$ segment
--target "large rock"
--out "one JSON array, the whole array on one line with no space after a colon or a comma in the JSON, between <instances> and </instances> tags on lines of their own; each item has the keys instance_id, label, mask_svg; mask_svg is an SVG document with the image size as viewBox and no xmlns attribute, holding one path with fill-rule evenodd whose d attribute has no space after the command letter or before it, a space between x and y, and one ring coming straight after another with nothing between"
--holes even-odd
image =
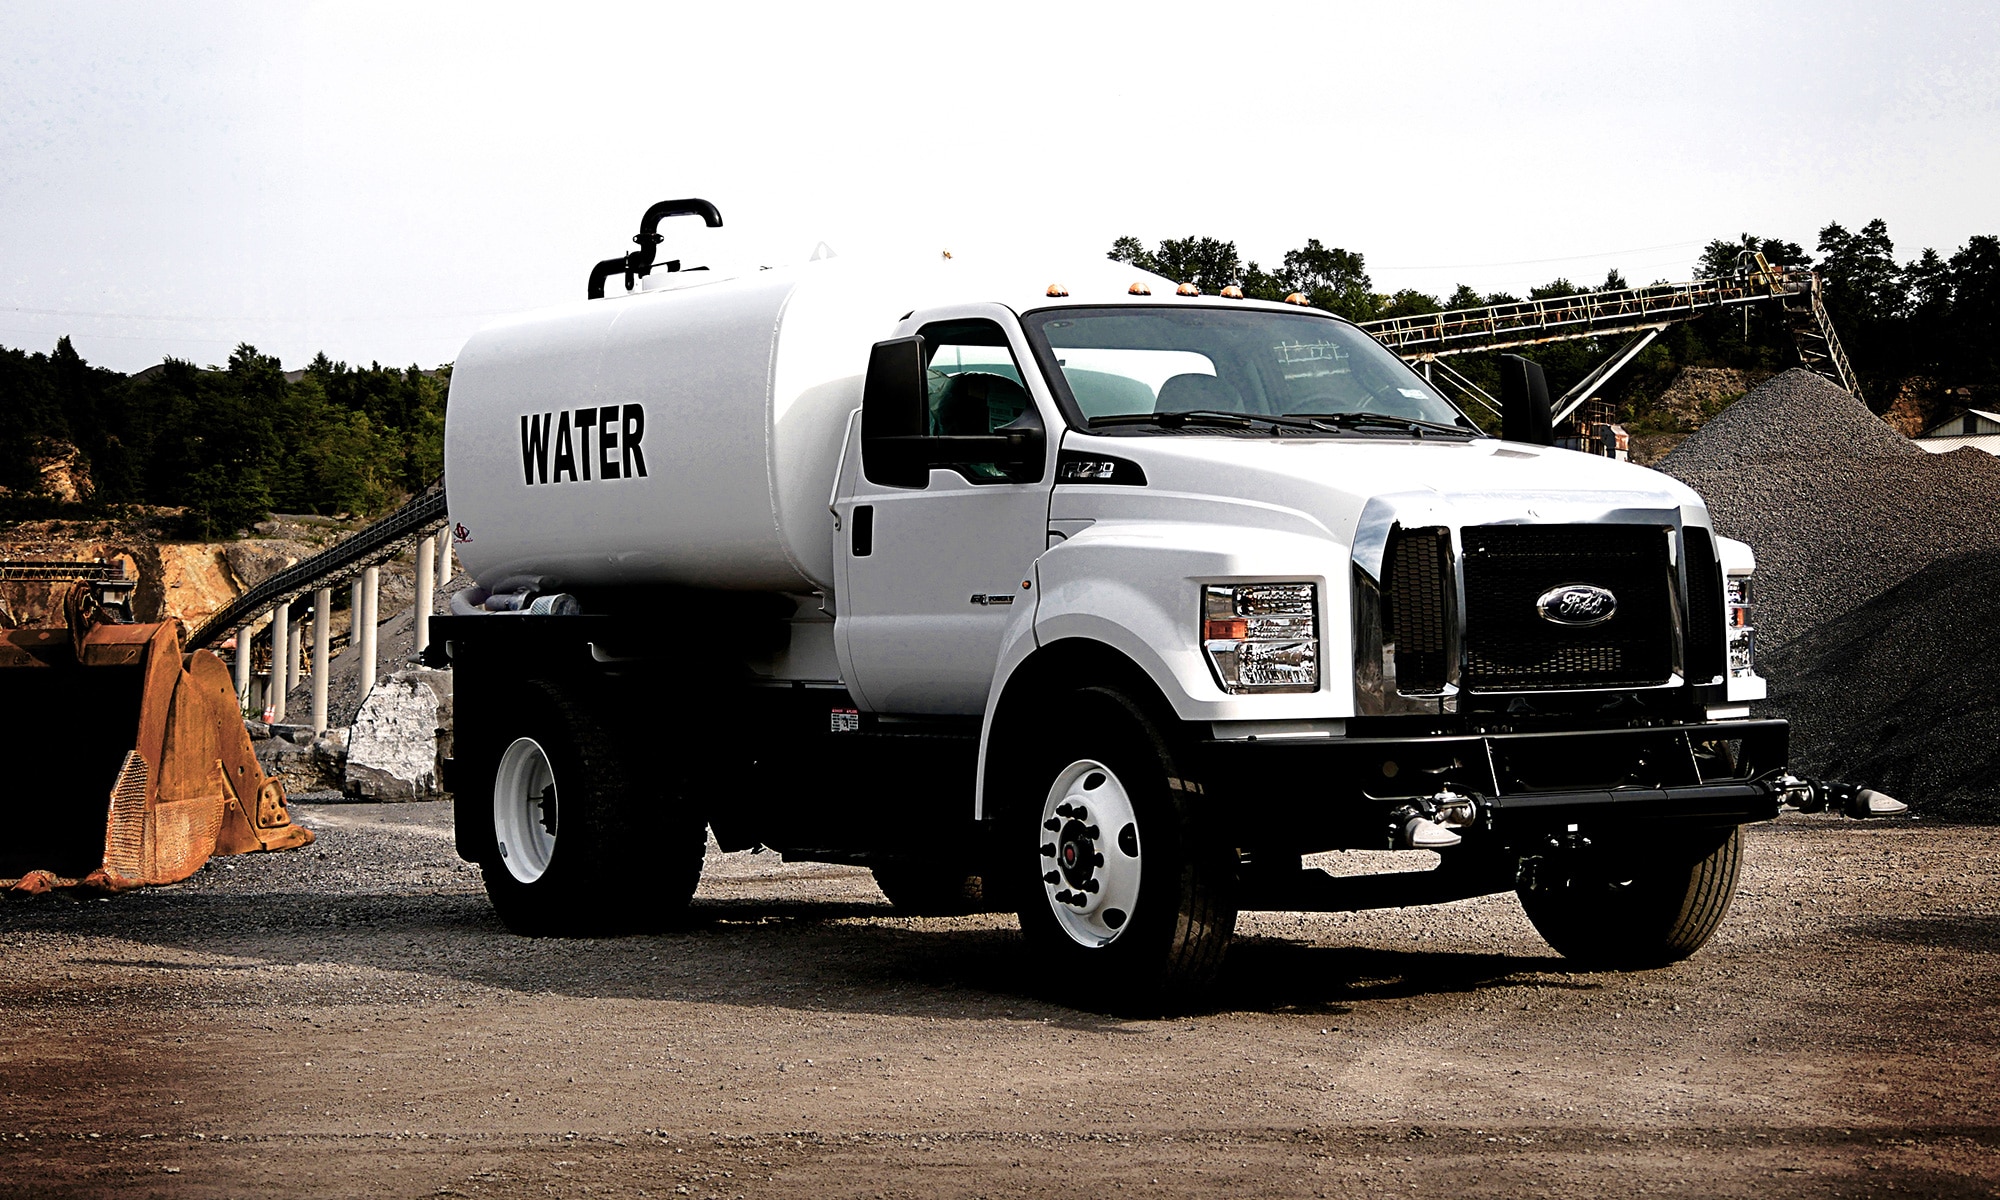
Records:
<instances>
[{"instance_id":1,"label":"large rock","mask_svg":"<svg viewBox=\"0 0 2000 1200\"><path fill-rule=\"evenodd\" d=\"M438 771L440 734L450 723L450 674L412 665L381 681L363 702L348 735L344 788L349 795L364 799L398 801L433 798L443 794Z\"/></svg>"}]
</instances>

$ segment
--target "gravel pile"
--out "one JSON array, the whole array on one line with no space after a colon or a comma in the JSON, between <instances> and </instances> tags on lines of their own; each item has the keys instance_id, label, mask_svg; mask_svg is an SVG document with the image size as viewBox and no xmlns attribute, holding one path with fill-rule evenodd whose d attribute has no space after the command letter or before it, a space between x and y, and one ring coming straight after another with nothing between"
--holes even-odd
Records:
<instances>
[{"instance_id":1,"label":"gravel pile","mask_svg":"<svg viewBox=\"0 0 2000 1200\"><path fill-rule=\"evenodd\" d=\"M1862 781L1917 804L1926 815L1990 818L2000 811L2000 689L1994 688L1994 631L2000 628L2000 550L1987 549L1938 561L1838 619L1813 628L1762 664L1773 681L1774 696L1794 723L1794 770L1827 778Z\"/></svg>"},{"instance_id":2,"label":"gravel pile","mask_svg":"<svg viewBox=\"0 0 2000 1200\"><path fill-rule=\"evenodd\" d=\"M1705 496L1720 533L1750 543L1758 558L1756 613L1763 673L1771 679L1773 708L1794 721L1794 763L1805 772L1877 787L1930 814L1993 815L2000 792L2000 715L1989 679L2000 666L1991 634L2000 612L2000 458L1969 450L1934 456L1914 446L1849 394L1816 375L1793 369L1764 383L1701 428L1658 465Z\"/></svg>"},{"instance_id":3,"label":"gravel pile","mask_svg":"<svg viewBox=\"0 0 2000 1200\"><path fill-rule=\"evenodd\" d=\"M1916 447L1847 393L1811 372L1793 370L1774 377L1714 418L1659 463L1657 468L1693 486L1708 502L1719 533L1748 542L1757 553L1760 646L1774 652L1820 623L1835 619L1943 558L2000 545L2000 458L1969 450L1934 456Z\"/></svg>"}]
</instances>

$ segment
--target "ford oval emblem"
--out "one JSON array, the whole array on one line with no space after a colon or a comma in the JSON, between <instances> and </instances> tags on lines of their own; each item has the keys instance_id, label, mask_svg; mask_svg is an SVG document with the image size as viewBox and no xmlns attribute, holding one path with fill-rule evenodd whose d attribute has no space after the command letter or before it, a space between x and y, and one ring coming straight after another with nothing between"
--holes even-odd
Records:
<instances>
[{"instance_id":1,"label":"ford oval emblem","mask_svg":"<svg viewBox=\"0 0 2000 1200\"><path fill-rule=\"evenodd\" d=\"M1616 612L1617 602L1615 595L1607 589L1592 584L1563 584L1545 592L1537 599L1537 613L1543 619L1555 624L1572 627L1587 627L1599 625L1611 619Z\"/></svg>"}]
</instances>

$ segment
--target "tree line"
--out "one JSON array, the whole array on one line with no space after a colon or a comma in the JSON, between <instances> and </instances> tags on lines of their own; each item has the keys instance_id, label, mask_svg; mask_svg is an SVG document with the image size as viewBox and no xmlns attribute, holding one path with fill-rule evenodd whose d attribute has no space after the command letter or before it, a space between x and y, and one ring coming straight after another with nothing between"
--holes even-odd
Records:
<instances>
[{"instance_id":1,"label":"tree line","mask_svg":"<svg viewBox=\"0 0 2000 1200\"><path fill-rule=\"evenodd\" d=\"M0 348L0 492L0 517L15 519L141 504L181 510L167 522L175 534L206 539L230 535L271 512L370 515L384 511L437 478L442 469L442 430L449 369L351 367L320 355L289 378L276 358L240 344L223 367L202 368L176 359L131 376L87 364L64 336L50 354ZM88 481L77 501L59 506L43 489L43 468L67 458L73 478Z\"/></svg>"},{"instance_id":2,"label":"tree line","mask_svg":"<svg viewBox=\"0 0 2000 1200\"><path fill-rule=\"evenodd\" d=\"M351 367L319 355L301 372L286 375L277 359L240 344L221 368L172 360L132 376L88 365L64 337L50 354L0 348L0 520L141 504L179 510L173 532L197 538L228 536L273 511L372 516L439 477L449 369ZM1813 254L1794 242L1747 234L1710 241L1693 268L1701 276L1729 274L1745 251L1760 251L1772 262L1818 270L1829 310L1871 404L1914 427L1933 423L1966 406L2000 407L2000 237L1977 235L1948 255L1929 249L1899 263L1886 224L1877 218L1853 232L1834 222L1820 230ZM1460 285L1448 296L1375 290L1362 253L1310 240L1268 268L1241 257L1235 242L1209 237L1166 239L1149 248L1136 237L1119 237L1108 257L1212 292L1232 283L1265 300L1303 292L1313 305L1359 321L1623 288L1628 282L1615 268L1596 286L1557 277L1522 297ZM1797 363L1789 329L1775 306L1766 304L1673 325L1606 390L1634 431L1663 430L1671 421L1655 406L1660 394L1685 365L1779 370ZM1588 339L1533 348L1557 393L1583 378L1613 347ZM58 504L43 489L42 468L62 458L89 487L74 503ZM1455 356L1450 365L1492 393L1498 393L1495 355Z\"/></svg>"},{"instance_id":3,"label":"tree line","mask_svg":"<svg viewBox=\"0 0 2000 1200\"><path fill-rule=\"evenodd\" d=\"M1814 254L1793 242L1746 233L1708 242L1693 269L1698 278L1731 274L1746 251L1762 252L1771 263L1815 269L1822 278L1823 298L1870 404L1912 426L1929 425L1968 405L2000 405L2000 236L1976 235L1948 256L1928 247L1908 262L1898 263L1886 223L1876 218L1854 233L1834 222L1820 230ZM1302 292L1314 306L1360 321L1621 289L1631 285L1615 268L1594 287L1559 277L1520 296L1459 285L1448 297L1407 289L1385 294L1375 290L1362 253L1309 240L1269 269L1242 257L1234 242L1210 237L1168 238L1151 247L1128 235L1114 240L1107 257L1213 292L1226 285L1241 286L1246 296L1274 300ZM1798 364L1789 326L1774 304L1712 314L1670 327L1606 389L1625 420L1642 431L1665 420L1652 405L1682 366L1719 366L1771 371ZM1527 352L1541 364L1558 394L1583 378L1613 347L1596 338L1538 346ZM1452 366L1492 393L1499 378L1494 354L1469 354L1452 358Z\"/></svg>"}]
</instances>

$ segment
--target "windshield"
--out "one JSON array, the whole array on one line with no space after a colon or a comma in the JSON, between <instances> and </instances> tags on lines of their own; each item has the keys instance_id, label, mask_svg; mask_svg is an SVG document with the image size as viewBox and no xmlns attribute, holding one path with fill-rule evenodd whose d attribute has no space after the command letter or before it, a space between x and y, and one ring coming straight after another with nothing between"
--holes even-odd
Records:
<instances>
[{"instance_id":1,"label":"windshield","mask_svg":"<svg viewBox=\"0 0 2000 1200\"><path fill-rule=\"evenodd\" d=\"M1057 309L1028 314L1022 322L1036 348L1058 367L1077 408L1090 424L1141 424L1157 413L1241 414L1250 418L1359 416L1425 422L1474 431L1468 420L1390 352L1354 326L1327 317L1262 310L1135 306L1098 309Z\"/></svg>"}]
</instances>

